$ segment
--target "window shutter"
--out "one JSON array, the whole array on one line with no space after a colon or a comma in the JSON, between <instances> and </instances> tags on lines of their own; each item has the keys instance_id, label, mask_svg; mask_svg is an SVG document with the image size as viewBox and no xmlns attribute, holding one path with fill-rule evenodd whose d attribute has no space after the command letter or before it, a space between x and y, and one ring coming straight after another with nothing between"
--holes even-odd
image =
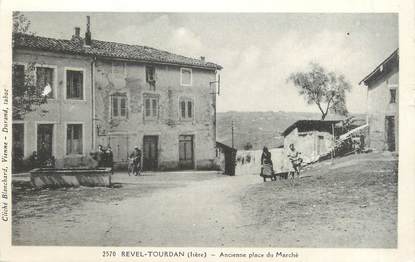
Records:
<instances>
[{"instance_id":1,"label":"window shutter","mask_svg":"<svg viewBox=\"0 0 415 262\"><path fill-rule=\"evenodd\" d=\"M66 74L66 83L67 81L66 85L67 95L66 93L67 98L71 98L72 97L72 93L71 91L72 87L71 82L71 75L70 71L67 71Z\"/></svg>"},{"instance_id":2,"label":"window shutter","mask_svg":"<svg viewBox=\"0 0 415 262\"><path fill-rule=\"evenodd\" d=\"M82 99L83 99L83 72L81 71L79 71L78 88L79 98Z\"/></svg>"},{"instance_id":3,"label":"window shutter","mask_svg":"<svg viewBox=\"0 0 415 262\"><path fill-rule=\"evenodd\" d=\"M68 125L67 128L67 154L70 154L72 151L71 145L72 143L71 144L72 138L71 125Z\"/></svg>"},{"instance_id":4,"label":"window shutter","mask_svg":"<svg viewBox=\"0 0 415 262\"><path fill-rule=\"evenodd\" d=\"M153 117L157 117L157 103L156 99L152 99L152 115Z\"/></svg>"},{"instance_id":5,"label":"window shutter","mask_svg":"<svg viewBox=\"0 0 415 262\"><path fill-rule=\"evenodd\" d=\"M191 118L193 117L192 102L190 101L188 101L188 117Z\"/></svg>"},{"instance_id":6,"label":"window shutter","mask_svg":"<svg viewBox=\"0 0 415 262\"><path fill-rule=\"evenodd\" d=\"M124 97L120 97L120 116L125 117L126 115L126 98Z\"/></svg>"},{"instance_id":7,"label":"window shutter","mask_svg":"<svg viewBox=\"0 0 415 262\"><path fill-rule=\"evenodd\" d=\"M110 111L111 119L113 116L113 111L114 105L113 100L114 98L111 94L110 99Z\"/></svg>"},{"instance_id":8,"label":"window shutter","mask_svg":"<svg viewBox=\"0 0 415 262\"><path fill-rule=\"evenodd\" d=\"M181 101L181 115L183 119L186 118L186 105L185 101Z\"/></svg>"},{"instance_id":9,"label":"window shutter","mask_svg":"<svg viewBox=\"0 0 415 262\"><path fill-rule=\"evenodd\" d=\"M148 118L150 115L150 99L147 98L145 101L145 114Z\"/></svg>"}]
</instances>

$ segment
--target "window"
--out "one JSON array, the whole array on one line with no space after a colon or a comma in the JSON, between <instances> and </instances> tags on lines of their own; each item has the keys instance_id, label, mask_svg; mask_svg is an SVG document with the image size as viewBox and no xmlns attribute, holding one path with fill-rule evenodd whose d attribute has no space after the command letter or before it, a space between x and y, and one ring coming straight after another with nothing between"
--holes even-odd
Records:
<instances>
[{"instance_id":1,"label":"window","mask_svg":"<svg viewBox=\"0 0 415 262\"><path fill-rule=\"evenodd\" d=\"M155 90L156 77L155 68L154 66L147 66L145 67L146 71L146 82L149 83L151 89L154 90Z\"/></svg>"},{"instance_id":2,"label":"window","mask_svg":"<svg viewBox=\"0 0 415 262\"><path fill-rule=\"evenodd\" d=\"M181 98L180 101L180 116L182 120L189 120L193 119L193 103L192 99L188 98Z\"/></svg>"},{"instance_id":3,"label":"window","mask_svg":"<svg viewBox=\"0 0 415 262\"><path fill-rule=\"evenodd\" d=\"M126 94L115 94L111 96L111 103L112 113L112 117L117 118L126 118L128 114L127 109L127 98Z\"/></svg>"},{"instance_id":4,"label":"window","mask_svg":"<svg viewBox=\"0 0 415 262\"><path fill-rule=\"evenodd\" d=\"M81 154L83 153L82 134L82 124L68 124L67 127L67 154Z\"/></svg>"},{"instance_id":5,"label":"window","mask_svg":"<svg viewBox=\"0 0 415 262\"><path fill-rule=\"evenodd\" d=\"M187 68L181 68L181 85L186 86L191 86L192 84L192 70Z\"/></svg>"},{"instance_id":6,"label":"window","mask_svg":"<svg viewBox=\"0 0 415 262\"><path fill-rule=\"evenodd\" d=\"M67 90L66 97L68 99L77 99L82 100L83 98L83 71L75 70L66 70L66 86Z\"/></svg>"},{"instance_id":7,"label":"window","mask_svg":"<svg viewBox=\"0 0 415 262\"><path fill-rule=\"evenodd\" d=\"M156 80L155 71L155 67L153 66L146 66L146 82L151 83L155 82Z\"/></svg>"},{"instance_id":8,"label":"window","mask_svg":"<svg viewBox=\"0 0 415 262\"><path fill-rule=\"evenodd\" d=\"M13 91L13 95L19 96L23 95L24 91L25 81L25 66L23 65L22 65L17 64L13 65L13 74L12 81Z\"/></svg>"},{"instance_id":9,"label":"window","mask_svg":"<svg viewBox=\"0 0 415 262\"><path fill-rule=\"evenodd\" d=\"M157 119L158 117L158 96L146 95L144 98L144 113L145 119Z\"/></svg>"},{"instance_id":10,"label":"window","mask_svg":"<svg viewBox=\"0 0 415 262\"><path fill-rule=\"evenodd\" d=\"M396 103L396 89L390 89L390 103Z\"/></svg>"},{"instance_id":11,"label":"window","mask_svg":"<svg viewBox=\"0 0 415 262\"><path fill-rule=\"evenodd\" d=\"M45 89L45 87L49 86L51 91L49 93L47 97L49 98L53 98L54 96L53 92L54 88L54 68L44 67L36 67L36 85L38 88Z\"/></svg>"}]
</instances>

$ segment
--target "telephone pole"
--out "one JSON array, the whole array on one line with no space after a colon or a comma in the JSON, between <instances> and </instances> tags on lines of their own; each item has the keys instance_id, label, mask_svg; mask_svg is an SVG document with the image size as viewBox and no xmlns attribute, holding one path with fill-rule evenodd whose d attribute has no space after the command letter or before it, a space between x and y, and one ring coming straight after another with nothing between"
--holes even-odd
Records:
<instances>
[{"instance_id":1,"label":"telephone pole","mask_svg":"<svg viewBox=\"0 0 415 262\"><path fill-rule=\"evenodd\" d=\"M232 144L232 148L234 148L234 121L232 120L231 130Z\"/></svg>"}]
</instances>

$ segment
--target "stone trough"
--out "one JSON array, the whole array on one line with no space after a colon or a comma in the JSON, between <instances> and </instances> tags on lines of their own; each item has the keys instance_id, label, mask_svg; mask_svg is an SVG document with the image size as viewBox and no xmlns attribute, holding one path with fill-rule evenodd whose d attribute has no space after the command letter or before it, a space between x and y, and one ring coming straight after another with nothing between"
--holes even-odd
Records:
<instances>
[{"instance_id":1,"label":"stone trough","mask_svg":"<svg viewBox=\"0 0 415 262\"><path fill-rule=\"evenodd\" d=\"M92 187L109 187L111 184L111 175L112 173L111 168L64 168L60 169L52 168L38 168L30 171L31 183L37 188L48 188L71 187L87 186Z\"/></svg>"}]
</instances>

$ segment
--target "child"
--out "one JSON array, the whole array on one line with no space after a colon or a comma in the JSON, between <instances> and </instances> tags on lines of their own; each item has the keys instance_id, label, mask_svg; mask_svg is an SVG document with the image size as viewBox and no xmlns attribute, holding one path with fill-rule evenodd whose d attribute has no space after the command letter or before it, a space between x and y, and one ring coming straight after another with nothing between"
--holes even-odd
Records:
<instances>
[{"instance_id":1,"label":"child","mask_svg":"<svg viewBox=\"0 0 415 262\"><path fill-rule=\"evenodd\" d=\"M300 174L300 170L301 164L303 162L302 158L299 157L299 153L300 155L301 153L295 150L294 144L290 144L289 149L288 157L291 162L295 172L299 178Z\"/></svg>"}]
</instances>

